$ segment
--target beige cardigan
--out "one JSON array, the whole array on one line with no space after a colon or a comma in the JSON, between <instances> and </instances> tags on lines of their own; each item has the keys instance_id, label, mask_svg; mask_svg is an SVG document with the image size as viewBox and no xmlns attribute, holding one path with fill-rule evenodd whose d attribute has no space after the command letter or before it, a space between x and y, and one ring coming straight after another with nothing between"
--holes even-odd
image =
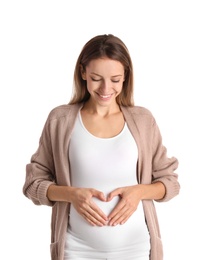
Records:
<instances>
[{"instance_id":1,"label":"beige cardigan","mask_svg":"<svg viewBox=\"0 0 211 260\"><path fill-rule=\"evenodd\" d=\"M68 223L69 203L63 202L55 202L49 201L46 195L48 187L53 183L60 185L71 185L70 180L70 164L68 154L68 148L71 137L71 134L77 114L83 104L75 105L63 105L56 108L51 111L45 124L40 140L38 149L31 159L31 161L26 167L26 179L23 188L23 193L37 205L45 205L52 206L51 235L51 260L63 260L65 236ZM176 158L167 158L166 149L162 144L162 139L158 127L152 114L146 108L134 106L135 107L120 107L130 130L138 146L139 154L137 173L138 183L149 184L153 182L160 181L165 185L166 191L165 197L161 201L167 201L171 199L179 193L180 187L178 180L178 175L174 172L178 166L178 162ZM146 220L150 235L151 241L151 249L150 260L163 260L163 251L158 221L153 200L144 200L143 204Z\"/></svg>"}]
</instances>

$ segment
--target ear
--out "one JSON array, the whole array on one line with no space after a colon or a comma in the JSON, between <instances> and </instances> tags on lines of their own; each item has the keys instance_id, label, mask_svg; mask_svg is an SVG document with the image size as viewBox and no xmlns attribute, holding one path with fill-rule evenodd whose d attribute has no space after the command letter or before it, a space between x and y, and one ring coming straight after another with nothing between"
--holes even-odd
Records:
<instances>
[{"instance_id":1,"label":"ear","mask_svg":"<svg viewBox=\"0 0 211 260\"><path fill-rule=\"evenodd\" d=\"M82 65L80 65L80 70L82 79L85 80L86 80L86 72Z\"/></svg>"}]
</instances>

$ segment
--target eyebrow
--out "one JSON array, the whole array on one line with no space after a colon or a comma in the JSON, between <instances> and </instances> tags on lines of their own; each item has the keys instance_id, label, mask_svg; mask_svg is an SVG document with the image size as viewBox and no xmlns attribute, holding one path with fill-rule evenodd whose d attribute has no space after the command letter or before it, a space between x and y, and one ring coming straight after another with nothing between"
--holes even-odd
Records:
<instances>
[{"instance_id":1,"label":"eyebrow","mask_svg":"<svg viewBox=\"0 0 211 260\"><path fill-rule=\"evenodd\" d=\"M91 72L92 75L96 75L97 76L102 77L102 76L94 72ZM110 77L114 78L112 77L117 77L122 76L120 73L119 75L114 75Z\"/></svg>"}]
</instances>

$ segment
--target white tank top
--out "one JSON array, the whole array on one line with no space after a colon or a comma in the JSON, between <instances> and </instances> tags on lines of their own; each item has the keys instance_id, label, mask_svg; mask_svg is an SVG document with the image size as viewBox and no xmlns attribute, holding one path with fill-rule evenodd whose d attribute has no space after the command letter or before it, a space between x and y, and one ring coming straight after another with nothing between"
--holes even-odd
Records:
<instances>
[{"instance_id":1,"label":"white tank top","mask_svg":"<svg viewBox=\"0 0 211 260\"><path fill-rule=\"evenodd\" d=\"M126 122L122 131L117 136L110 138L99 138L93 135L87 130L83 124L80 113L79 112L72 134L69 149L69 155L71 171L71 184L75 187L79 187L94 188L103 192L105 196L114 189L125 186L137 185L137 173L136 175L138 152L136 144L126 124ZM143 250L149 249L149 235L145 220L142 202L140 202L137 209L124 225L106 226L100 227L96 226L92 226L79 215L72 205L70 208L69 223L66 239L66 253L68 250L68 246L76 245L79 250L81 245L85 245L96 250L110 251L119 249L136 245L140 249L143 244ZM111 202L103 202L93 197L93 201L101 208L104 213L108 215L118 202L119 198L115 197Z\"/></svg>"}]
</instances>

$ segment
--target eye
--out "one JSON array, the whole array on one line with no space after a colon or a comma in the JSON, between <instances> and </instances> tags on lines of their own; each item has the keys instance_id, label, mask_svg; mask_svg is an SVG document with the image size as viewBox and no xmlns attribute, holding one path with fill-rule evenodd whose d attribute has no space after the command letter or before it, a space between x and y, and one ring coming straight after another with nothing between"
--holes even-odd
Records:
<instances>
[{"instance_id":1,"label":"eye","mask_svg":"<svg viewBox=\"0 0 211 260\"><path fill-rule=\"evenodd\" d=\"M96 79L91 77L92 81L97 82L98 82L102 79Z\"/></svg>"},{"instance_id":2,"label":"eye","mask_svg":"<svg viewBox=\"0 0 211 260\"><path fill-rule=\"evenodd\" d=\"M112 80L113 83L119 83L121 81L119 80Z\"/></svg>"}]
</instances>

